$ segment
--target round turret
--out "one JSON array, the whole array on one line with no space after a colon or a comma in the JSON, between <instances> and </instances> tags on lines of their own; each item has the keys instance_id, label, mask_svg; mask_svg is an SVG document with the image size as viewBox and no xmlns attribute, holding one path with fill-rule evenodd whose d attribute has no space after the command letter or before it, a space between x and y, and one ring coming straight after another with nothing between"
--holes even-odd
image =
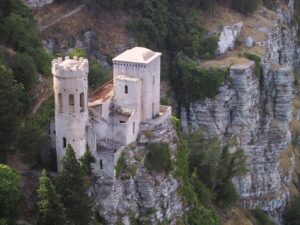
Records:
<instances>
[{"instance_id":1,"label":"round turret","mask_svg":"<svg viewBox=\"0 0 300 225\"><path fill-rule=\"evenodd\" d=\"M72 146L76 154L77 158L79 158L84 154L87 142L86 139L86 127L88 120L88 80L87 76L88 72L88 60L86 59L73 57L73 59L66 57L64 61L60 58L52 60L52 67L55 102L55 122L56 142L56 146L58 170L61 171L61 159L63 158L65 149L69 143Z\"/></svg>"}]
</instances>

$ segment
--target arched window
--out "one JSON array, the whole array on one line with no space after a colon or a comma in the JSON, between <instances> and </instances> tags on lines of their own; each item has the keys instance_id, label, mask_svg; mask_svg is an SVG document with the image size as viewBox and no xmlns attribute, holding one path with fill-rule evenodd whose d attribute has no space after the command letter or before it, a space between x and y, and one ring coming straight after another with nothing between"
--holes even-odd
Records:
<instances>
[{"instance_id":1,"label":"arched window","mask_svg":"<svg viewBox=\"0 0 300 225\"><path fill-rule=\"evenodd\" d=\"M58 109L61 114L63 111L63 105L62 96L60 92L58 95Z\"/></svg>"},{"instance_id":2,"label":"arched window","mask_svg":"<svg viewBox=\"0 0 300 225\"><path fill-rule=\"evenodd\" d=\"M61 138L63 139L63 148L67 147L66 146L66 138L65 137Z\"/></svg>"},{"instance_id":3,"label":"arched window","mask_svg":"<svg viewBox=\"0 0 300 225\"><path fill-rule=\"evenodd\" d=\"M84 112L85 108L84 110L84 93L82 93L84 92L80 93L80 112Z\"/></svg>"},{"instance_id":4,"label":"arched window","mask_svg":"<svg viewBox=\"0 0 300 225\"><path fill-rule=\"evenodd\" d=\"M74 94L70 94L69 97L69 113L74 113L75 112L74 101Z\"/></svg>"},{"instance_id":5,"label":"arched window","mask_svg":"<svg viewBox=\"0 0 300 225\"><path fill-rule=\"evenodd\" d=\"M129 86L125 85L125 93L128 94L128 87Z\"/></svg>"}]
</instances>

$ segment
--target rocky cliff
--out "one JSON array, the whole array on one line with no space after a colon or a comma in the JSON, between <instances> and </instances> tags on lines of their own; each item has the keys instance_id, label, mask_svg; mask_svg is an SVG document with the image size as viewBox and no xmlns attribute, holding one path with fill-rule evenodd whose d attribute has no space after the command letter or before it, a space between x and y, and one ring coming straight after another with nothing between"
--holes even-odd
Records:
<instances>
[{"instance_id":1,"label":"rocky cliff","mask_svg":"<svg viewBox=\"0 0 300 225\"><path fill-rule=\"evenodd\" d=\"M262 70L260 75L254 75L254 62L250 61L246 63L234 65L230 67L229 83L219 88L220 93L213 99L207 99L201 102L194 102L187 108L181 110L182 125L186 134L202 127L208 137L216 136L224 143L233 138L238 141L236 147L242 148L247 158L247 165L248 171L246 175L235 179L236 187L241 196L241 204L246 207L252 209L259 207L280 220L280 214L287 204L289 197L288 185L291 180L291 175L293 171L294 159L292 154L286 157L291 141L291 133L289 124L292 118L292 109L294 76L293 67L299 63L296 54L296 27L291 26L292 12L292 2L290 2L289 9L280 9L276 10L277 20L273 21L270 26L257 28L266 34L266 39L258 44L264 47L265 51L263 55ZM283 159L288 166L282 167Z\"/></svg>"},{"instance_id":2,"label":"rocky cliff","mask_svg":"<svg viewBox=\"0 0 300 225\"><path fill-rule=\"evenodd\" d=\"M150 142L158 143L165 142L170 146L172 158L175 159L177 144L177 136L170 119L154 126L145 126L141 128L137 142L128 146L124 150L124 159L122 173L114 180L109 180L106 178L96 178L91 188L91 194L96 204L96 209L107 224L116 224L121 221L126 225L130 225L134 218L139 218L139 220L153 224L159 224L162 222L167 222L167 224L176 224L177 218L181 217L185 210L180 197L177 193L179 182L170 174L152 174L144 167L144 162L147 151L145 143Z\"/></svg>"}]
</instances>

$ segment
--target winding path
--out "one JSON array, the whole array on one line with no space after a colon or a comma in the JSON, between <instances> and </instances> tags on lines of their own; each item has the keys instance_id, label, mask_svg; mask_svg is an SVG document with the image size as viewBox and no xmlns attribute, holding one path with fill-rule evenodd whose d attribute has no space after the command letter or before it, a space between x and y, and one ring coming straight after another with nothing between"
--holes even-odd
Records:
<instances>
[{"instance_id":1,"label":"winding path","mask_svg":"<svg viewBox=\"0 0 300 225\"><path fill-rule=\"evenodd\" d=\"M42 31L43 31L52 26L58 23L62 20L69 17L83 9L85 6L83 5L81 5L63 15L60 16L56 19L50 23L46 25L42 26L39 27L39 30Z\"/></svg>"}]
</instances>

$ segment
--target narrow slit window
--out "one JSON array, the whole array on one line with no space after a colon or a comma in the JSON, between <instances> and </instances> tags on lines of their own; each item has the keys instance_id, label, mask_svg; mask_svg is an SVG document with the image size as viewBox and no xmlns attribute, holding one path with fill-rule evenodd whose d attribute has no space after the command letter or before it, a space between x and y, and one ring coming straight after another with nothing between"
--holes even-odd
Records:
<instances>
[{"instance_id":1,"label":"narrow slit window","mask_svg":"<svg viewBox=\"0 0 300 225\"><path fill-rule=\"evenodd\" d=\"M121 120L120 119L120 123L125 123L125 121Z\"/></svg>"},{"instance_id":2,"label":"narrow slit window","mask_svg":"<svg viewBox=\"0 0 300 225\"><path fill-rule=\"evenodd\" d=\"M125 93L128 94L128 87L129 86L125 85Z\"/></svg>"},{"instance_id":3,"label":"narrow slit window","mask_svg":"<svg viewBox=\"0 0 300 225\"><path fill-rule=\"evenodd\" d=\"M84 93L80 93L80 112L84 112L85 108L84 110Z\"/></svg>"},{"instance_id":4,"label":"narrow slit window","mask_svg":"<svg viewBox=\"0 0 300 225\"><path fill-rule=\"evenodd\" d=\"M135 134L135 122L133 122L133 134Z\"/></svg>"},{"instance_id":5,"label":"narrow slit window","mask_svg":"<svg viewBox=\"0 0 300 225\"><path fill-rule=\"evenodd\" d=\"M66 148L66 139L67 138L63 137L63 148Z\"/></svg>"},{"instance_id":6,"label":"narrow slit window","mask_svg":"<svg viewBox=\"0 0 300 225\"><path fill-rule=\"evenodd\" d=\"M74 113L75 112L74 101L74 96L75 95L71 94L69 96L69 113Z\"/></svg>"},{"instance_id":7,"label":"narrow slit window","mask_svg":"<svg viewBox=\"0 0 300 225\"><path fill-rule=\"evenodd\" d=\"M102 171L103 167L103 163L101 159L100 161L100 168Z\"/></svg>"},{"instance_id":8,"label":"narrow slit window","mask_svg":"<svg viewBox=\"0 0 300 225\"><path fill-rule=\"evenodd\" d=\"M155 83L155 78L153 74L153 86Z\"/></svg>"},{"instance_id":9,"label":"narrow slit window","mask_svg":"<svg viewBox=\"0 0 300 225\"><path fill-rule=\"evenodd\" d=\"M58 95L58 104L59 112L62 113L63 111L63 105L62 96L60 92Z\"/></svg>"}]
</instances>

